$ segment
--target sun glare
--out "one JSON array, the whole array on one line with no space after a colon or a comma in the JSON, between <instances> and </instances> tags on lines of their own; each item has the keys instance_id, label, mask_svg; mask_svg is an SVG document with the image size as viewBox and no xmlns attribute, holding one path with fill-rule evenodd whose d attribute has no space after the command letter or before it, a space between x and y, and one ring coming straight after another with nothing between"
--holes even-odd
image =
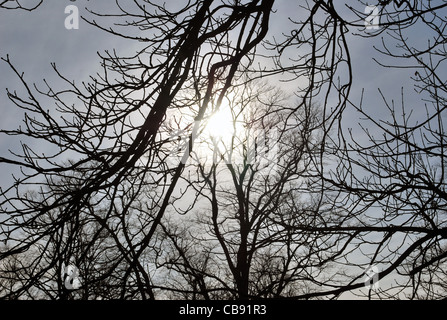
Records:
<instances>
[{"instance_id":1,"label":"sun glare","mask_svg":"<svg viewBox=\"0 0 447 320\"><path fill-rule=\"evenodd\" d=\"M218 111L211 115L206 124L205 133L208 136L216 140L226 140L232 137L234 133L234 128L233 119L230 108L222 105Z\"/></svg>"},{"instance_id":2,"label":"sun glare","mask_svg":"<svg viewBox=\"0 0 447 320\"><path fill-rule=\"evenodd\" d=\"M236 104L232 104L230 99L226 98L219 108L205 117L201 125L201 131L195 149L196 154L203 159L210 159L210 155L214 161L219 161L223 160L229 163L232 163L237 160L242 163L244 161L239 161L243 156L244 151L241 145L244 143L247 133L243 123L243 115Z\"/></svg>"}]
</instances>

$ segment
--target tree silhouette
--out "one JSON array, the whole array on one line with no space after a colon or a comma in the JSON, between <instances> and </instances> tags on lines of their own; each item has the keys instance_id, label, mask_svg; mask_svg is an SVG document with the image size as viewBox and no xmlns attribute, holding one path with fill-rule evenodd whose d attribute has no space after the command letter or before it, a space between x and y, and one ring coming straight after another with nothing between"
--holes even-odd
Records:
<instances>
[{"instance_id":1,"label":"tree silhouette","mask_svg":"<svg viewBox=\"0 0 447 320\"><path fill-rule=\"evenodd\" d=\"M5 298L89 299L150 299L178 297L190 299L311 298L336 298L348 290L371 297L395 296L400 290L411 298L445 298L445 211L444 150L445 76L441 70L445 57L446 2L402 1L380 1L380 28L364 32L367 15L363 10L366 4L359 0L342 9L332 1L302 1L295 17L293 11L282 35L270 34L276 13L274 0L227 1L202 0L160 5L147 0L115 1L116 13L89 11L84 20L97 28L140 45L139 51L130 57L107 51L101 54L103 71L80 86L53 68L66 88L58 90L44 81L45 90L29 83L9 56L1 58L20 79L24 93L7 90L10 102L25 112L22 126L13 130L1 129L0 134L21 137L21 150L0 157L1 164L21 169L11 185L1 188L1 240L5 243L0 253L0 295ZM402 119L398 117L396 106L383 96L392 120L379 120L360 103L350 101L354 71L350 49L355 38L387 36L397 46L395 52L385 44L380 52L399 61L414 61L416 88L426 101L426 118L413 122L402 98ZM213 114L227 106L231 112L234 133L229 137L204 137ZM365 271L370 266L380 267L379 280L395 271L403 276L392 288L365 291ZM364 117L366 141L345 128L344 115L352 108ZM423 49L410 44L411 31L422 24L434 35ZM65 285L67 264L76 266L81 287L73 291ZM272 82L277 79L296 85L293 92L285 92ZM52 154L38 151L45 144ZM390 67L384 61L376 60L381 67ZM349 10L356 18L344 18ZM276 157L265 156L273 149Z\"/></svg>"},{"instance_id":2,"label":"tree silhouette","mask_svg":"<svg viewBox=\"0 0 447 320\"><path fill-rule=\"evenodd\" d=\"M209 299L230 298L235 299L288 297L305 290L304 285L316 285L322 279L314 279L308 269L315 268L321 269L332 260L333 251L329 240L325 235L296 232L291 228L284 228L285 222L307 224L331 220L330 216L323 213L324 194L308 188L310 172L316 172L313 156L319 153L321 134L318 110L315 106L304 106L290 114L287 107L293 103L283 92L265 84L253 83L231 89L229 93L233 97L228 103L233 115L232 123L237 125L230 137L217 137L215 142L205 136L196 150L202 149L186 167L188 173L183 184L184 188L182 197L174 204L183 215L193 215L194 219L188 222L175 216L161 222L161 229L164 234L166 244L162 245L165 252L158 260L159 268L166 268L173 273L162 278L169 279L169 286L163 286L167 290L172 290L174 297L193 299ZM186 197L197 202L185 209L181 199ZM274 128L280 128L287 123L291 124L281 131L281 140L276 137Z\"/></svg>"}]
</instances>

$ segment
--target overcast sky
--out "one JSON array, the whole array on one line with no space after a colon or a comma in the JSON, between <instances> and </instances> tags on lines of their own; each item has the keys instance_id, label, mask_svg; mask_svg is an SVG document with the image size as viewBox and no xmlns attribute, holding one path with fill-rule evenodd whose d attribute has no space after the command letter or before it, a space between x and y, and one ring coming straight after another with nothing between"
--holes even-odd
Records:
<instances>
[{"instance_id":1,"label":"overcast sky","mask_svg":"<svg viewBox=\"0 0 447 320\"><path fill-rule=\"evenodd\" d=\"M107 49L132 50L128 42L99 30L84 21L80 20L79 30L66 30L64 22L68 15L64 12L66 7L73 4L77 6L81 15L86 14L84 7L94 8L100 12L110 12L112 1L77 0L73 2L68 0L45 0L42 6L31 12L19 10L0 10L0 56L5 57L8 53L11 60L20 71L25 73L25 79L31 83L36 82L39 87L43 88L42 78L47 79L51 84L59 81L52 70L50 63L54 62L65 76L79 83L84 80L88 80L88 76L98 70L99 62L97 51L101 52ZM377 88L381 87L385 92L391 94L404 85L407 91L412 91L412 84L407 80L411 71L405 70L386 70L377 66L371 57L378 57L372 46L379 40L357 38L349 43L353 60L354 78L354 85L352 91L352 101L358 101L361 89L365 88L365 98L368 103L374 103L374 111L378 106L374 102L378 97ZM22 112L16 108L7 100L5 88L22 90L18 80L4 61L0 65L0 106L2 113L0 120L0 127L13 127L20 123L22 116ZM293 1L277 1L275 6L278 12L273 15L271 26L271 35L284 31L281 27L285 26L286 16L299 16L302 12ZM0 136L0 153L10 147L10 143ZM337 1L337 4L341 9L346 1ZM345 17L354 17L345 9ZM26 0L31 4L34 0ZM398 95L389 98L398 98Z\"/></svg>"},{"instance_id":2,"label":"overcast sky","mask_svg":"<svg viewBox=\"0 0 447 320\"><path fill-rule=\"evenodd\" d=\"M76 5L81 15L85 14L84 6L94 7L98 11L107 13L114 1L77 0L73 2L68 0L44 0L43 5L33 12L18 10L0 10L0 56L5 58L7 54L20 72L24 72L26 80L30 83L34 82L43 89L42 79L47 79L49 83L57 84L59 80L52 70L50 63L54 62L67 78L76 80L76 84L88 80L88 76L99 70L99 58L97 53L109 49L116 49L120 51L132 51L132 46L129 47L129 42L111 35L92 26L81 20L78 30L66 30L65 25L66 14L64 9L69 5ZM376 89L381 88L389 99L400 100L400 88L404 87L409 106L413 103L416 108L419 101L414 100L413 84L408 78L414 71L402 69L385 69L378 66L371 58L380 56L373 49L373 44L379 44L379 39L358 38L350 42L350 51L353 59L354 81L351 100L358 103L362 88L365 89L365 108L378 115L388 116L384 113L385 108ZM17 78L4 61L0 62L0 127L12 129L22 123L23 111L19 110L7 99L6 88L20 92L24 92ZM296 1L284 0L276 3L277 13L273 15L270 36L281 32L288 15L300 14ZM20 151L19 140L1 135L0 140L0 156L5 155L8 149ZM10 171L0 168L0 186L8 185ZM413 30L414 41L426 41L422 31ZM357 116L348 112L344 117L355 120ZM340 8L348 1L335 1ZM424 115L423 108L419 108L420 114ZM349 16L349 12L345 10L344 13Z\"/></svg>"},{"instance_id":3,"label":"overcast sky","mask_svg":"<svg viewBox=\"0 0 447 320\"><path fill-rule=\"evenodd\" d=\"M0 10L0 56L4 58L7 54L19 72L24 72L24 78L30 84L34 83L43 90L45 86L42 80L46 79L49 83L57 85L60 81L51 67L51 63L55 63L60 71L69 79L74 79L78 85L83 81L88 81L89 76L99 70L99 59L97 52L102 52L107 49L112 49L120 46L118 39L90 25L80 19L79 29L65 29L65 20L70 15L65 13L65 7L75 4L79 9L79 15L85 14L85 4L92 5L93 1L81 0L74 2L67 0L45 0L41 6L32 12L17 10ZM0 67L0 108L2 112L0 119L0 127L12 129L21 124L23 117L23 111L15 107L8 99L6 93L6 88L24 93L23 87L16 76L5 62L1 60ZM1 135L0 140L0 154L7 153L9 148L20 152L20 145L18 139ZM8 180L9 172L2 170L0 174L3 183ZM50 105L49 109L55 107ZM29 4L33 0L28 0Z\"/></svg>"}]
</instances>

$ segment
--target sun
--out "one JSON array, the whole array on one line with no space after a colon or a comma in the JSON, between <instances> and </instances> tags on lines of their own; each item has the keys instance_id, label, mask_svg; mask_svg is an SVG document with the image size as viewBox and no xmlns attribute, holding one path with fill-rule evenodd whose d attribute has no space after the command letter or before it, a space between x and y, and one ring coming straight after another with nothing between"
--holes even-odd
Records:
<instances>
[{"instance_id":1,"label":"sun","mask_svg":"<svg viewBox=\"0 0 447 320\"><path fill-rule=\"evenodd\" d=\"M231 111L230 107L222 104L220 108L212 114L211 114L206 123L206 126L204 132L205 138L209 138L218 141L227 141L233 136L235 132L234 127L234 120Z\"/></svg>"},{"instance_id":2,"label":"sun","mask_svg":"<svg viewBox=\"0 0 447 320\"><path fill-rule=\"evenodd\" d=\"M242 163L239 158L242 158L244 153L244 143L246 139L247 131L244 125L244 113L241 105L232 97L227 96L222 101L219 107L212 105L215 109L206 114L201 122L197 142L195 145L195 154L200 161L209 162L212 158L213 164L234 163L236 160Z\"/></svg>"}]
</instances>

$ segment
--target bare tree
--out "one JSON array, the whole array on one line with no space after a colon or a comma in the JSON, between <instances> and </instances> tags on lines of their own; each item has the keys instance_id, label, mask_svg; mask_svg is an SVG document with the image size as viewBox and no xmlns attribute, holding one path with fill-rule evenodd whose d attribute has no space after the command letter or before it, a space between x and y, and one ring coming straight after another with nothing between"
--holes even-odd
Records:
<instances>
[{"instance_id":1,"label":"bare tree","mask_svg":"<svg viewBox=\"0 0 447 320\"><path fill-rule=\"evenodd\" d=\"M202 0L160 5L147 0L115 1L118 13L90 12L85 21L118 37L138 42L142 48L133 56L124 57L107 51L101 55L103 71L81 87L54 69L66 87L60 91L44 81L45 89L30 84L8 56L3 58L21 81L24 92L8 91L9 101L25 112L24 125L14 130L0 129L1 134L23 138L20 151L0 157L0 163L20 169L20 176L0 192L2 252L1 295L6 298L93 299L97 298L152 299L168 296L191 298L289 298L338 297L341 293L364 287L365 268L373 264L382 267L380 279L396 270L410 280L400 284L402 289L413 286L412 298L445 296L437 288L444 288L442 267L445 262L445 232L444 135L445 82L439 68L444 58L445 2L403 1L380 1L381 27L366 36L390 36L405 53L394 53L385 46L383 54L417 61L419 70L415 77L419 89L431 102L425 121L413 123L405 111L401 121L385 97L393 120L381 123L365 112L361 103L353 107L384 133L379 139L364 128L372 144L364 145L344 129L343 114L349 106L353 75L349 28L365 28L364 2L358 1L349 7L358 17L349 22L334 1L302 1L298 15L291 18L282 36L269 35L275 0L228 1ZM234 129L240 121L247 127L269 132L275 127L279 138L272 145L281 161L266 168L250 161L266 151L257 147L265 137L258 136L253 148L245 132L224 143L215 137L207 141L212 151L204 163L200 157L200 138L212 114L221 109L232 94L242 97L229 104ZM253 79L277 76L298 86L293 104L278 92L259 87L271 96L251 91ZM417 50L409 44L404 32L422 24L437 34L426 48ZM65 268L74 259L82 286L77 290L67 290ZM177 163L169 162L178 138L174 131L182 131L187 148L181 149ZM190 230L184 228L175 213L197 216ZM30 145L34 140L51 147L52 154L43 154ZM243 161L238 166L228 159L238 154ZM380 296L395 295L396 285L388 291L379 292ZM354 253L368 259L359 263ZM50 100L54 109L46 107Z\"/></svg>"},{"instance_id":2,"label":"bare tree","mask_svg":"<svg viewBox=\"0 0 447 320\"><path fill-rule=\"evenodd\" d=\"M444 271L446 260L446 224L445 138L445 107L446 97L445 74L442 70L447 54L444 47L445 37L446 16L431 10L431 6L425 3L402 2L399 6L405 9L392 15L393 19L405 22L397 24L388 22L392 27L385 29L394 41L394 49L383 40L383 48L376 48L381 54L395 59L395 63L389 64L376 60L382 68L414 68L414 80L416 93L422 97L420 104L410 109L403 87L397 101L388 99L379 87L379 92L389 114L373 114L367 111L362 102L350 106L364 118L360 125L363 136L341 121L338 136L328 145L336 160L336 169L327 170L327 174L322 174L322 180L329 183L327 192L338 193L333 203L344 216L343 224L329 227L315 228L315 232L349 232L353 234L351 245L366 255L360 264L353 256L345 262L349 265L359 267L347 277L345 286L327 293L338 294L343 290L364 287L360 282L356 284L351 279L365 280L364 271L371 266L377 266L377 280L391 278L395 283L386 287L363 291L366 296L384 298L438 299L446 297ZM418 19L431 37L422 46L409 37Z\"/></svg>"},{"instance_id":3,"label":"bare tree","mask_svg":"<svg viewBox=\"0 0 447 320\"><path fill-rule=\"evenodd\" d=\"M168 268L170 285L164 288L183 298L202 299L232 298L236 299L259 298L281 298L296 295L323 280L315 274L322 274L323 267L332 260L332 243L326 235L296 232L291 228L284 228L285 222L303 225L313 224L331 217L321 212L325 199L321 192L308 188L310 173L316 171L314 157L319 154L322 134L318 113L319 109L314 106L302 106L291 115L289 110L293 102L282 92L265 84L251 84L229 89L229 95L236 98L228 99L227 106L231 124L226 133L216 132L214 127L202 141L196 141L196 148L190 164L185 167L188 173L183 184L183 195L176 200L178 211L187 217L172 218L161 224L167 243L163 246L167 252L159 258L159 268ZM193 193L197 202L181 211L182 203L192 198ZM196 217L189 223L191 213ZM321 270L316 273L310 271L317 268Z\"/></svg>"},{"instance_id":4,"label":"bare tree","mask_svg":"<svg viewBox=\"0 0 447 320\"><path fill-rule=\"evenodd\" d=\"M134 20L130 27L145 28L155 33L144 39L126 36L147 43L147 51L133 59L104 56L104 75L81 89L60 75L71 88L55 93L49 85L46 91L32 89L10 61L9 57L4 59L19 76L30 97L24 101L16 93L10 92L9 97L19 108L42 118L26 115L24 129L1 132L12 135L21 135L45 141L57 149L54 155L40 155L23 144L23 154L16 159L2 158L2 162L22 166L28 172L10 188L1 192L5 197L2 207L7 218L3 222L5 239L14 243L10 251L2 253L2 257L27 250L40 241L44 241L67 221L77 221L80 212L94 203L100 203L109 216L117 209L115 203L119 196L127 192L122 190L127 181L132 181L131 190L142 191L144 186L154 195L149 210L156 212L149 227L139 239L127 238L127 242L131 241L130 248L126 248L126 257L130 262L123 278L136 277L141 285L140 292L143 298L148 294L152 298L148 275L140 259L147 248L169 203L169 199L184 167L182 163L172 172L163 163L163 157L157 153L161 142L157 140L158 131L168 108L173 108L182 101L177 98L182 91L190 88L196 91L192 101L196 104L195 117L201 119L212 96L218 94L222 100L242 62L248 61L253 49L265 37L273 1L257 1L243 5L217 5L210 1L196 2L171 12L162 6L154 5L149 10L135 2L139 14L133 14L120 7L123 12ZM26 240L15 242L15 229L29 229L34 221L54 210L60 210L59 214L49 227L36 234L34 229ZM21 195L21 188L36 183L50 187L40 192L41 200L36 202ZM51 98L56 102L60 116L56 117L42 107L37 94ZM131 202L123 203L118 210L125 220L126 210L131 209L138 192L129 197L121 197ZM54 192L52 186L59 183L62 177L75 177L75 183L64 182L63 191ZM74 154L76 159L68 164L52 160L63 154ZM239 28L239 41L233 46L228 39L231 31ZM63 99L67 94L75 98L82 105L74 105ZM111 84L110 80L114 73L121 74L122 80ZM202 46L210 46L212 54L199 52ZM15 189L19 197L8 196ZM146 62L142 62L143 55L147 55ZM216 15L221 15L222 19L216 20ZM137 123L139 119L146 119L141 123ZM133 70L127 74L121 71ZM125 36L112 30L115 34Z\"/></svg>"}]
</instances>

